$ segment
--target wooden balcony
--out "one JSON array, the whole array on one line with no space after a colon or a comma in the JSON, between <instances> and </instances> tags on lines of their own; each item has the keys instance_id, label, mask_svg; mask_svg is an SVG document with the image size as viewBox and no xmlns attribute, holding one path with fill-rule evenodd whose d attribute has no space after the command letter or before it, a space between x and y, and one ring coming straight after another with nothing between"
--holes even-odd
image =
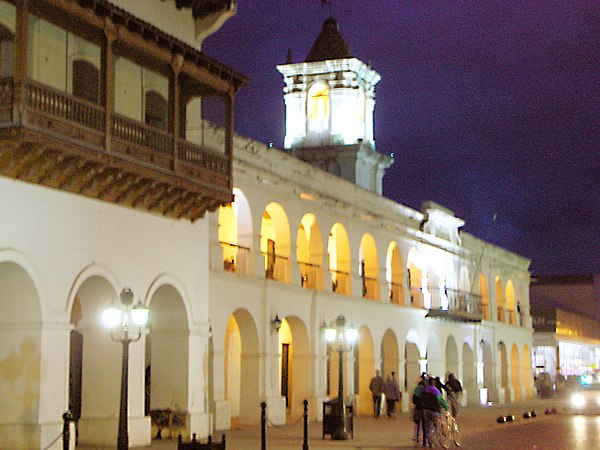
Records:
<instances>
[{"instance_id":1,"label":"wooden balcony","mask_svg":"<svg viewBox=\"0 0 600 450\"><path fill-rule=\"evenodd\" d=\"M104 108L29 80L23 85L24 99L21 103L15 101L15 86L12 78L0 79L0 175L67 191L110 202L154 212L175 218L183 218L193 221L203 216L205 212L231 201L229 156L206 149L181 139L176 143L172 134L115 114L111 115L111 140L107 142Z\"/></svg>"}]
</instances>

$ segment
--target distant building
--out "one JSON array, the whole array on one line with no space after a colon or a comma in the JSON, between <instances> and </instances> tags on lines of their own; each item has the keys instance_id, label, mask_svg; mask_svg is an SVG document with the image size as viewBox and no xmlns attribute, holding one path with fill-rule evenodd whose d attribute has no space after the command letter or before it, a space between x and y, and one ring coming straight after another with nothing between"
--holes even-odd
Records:
<instances>
[{"instance_id":1,"label":"distant building","mask_svg":"<svg viewBox=\"0 0 600 450\"><path fill-rule=\"evenodd\" d=\"M534 341L533 356L536 374L549 373L554 380L558 374L565 376L573 375L578 376L600 370L600 322L597 311L600 304L600 276L543 276L534 278L530 287L531 312L534 329Z\"/></svg>"}]
</instances>

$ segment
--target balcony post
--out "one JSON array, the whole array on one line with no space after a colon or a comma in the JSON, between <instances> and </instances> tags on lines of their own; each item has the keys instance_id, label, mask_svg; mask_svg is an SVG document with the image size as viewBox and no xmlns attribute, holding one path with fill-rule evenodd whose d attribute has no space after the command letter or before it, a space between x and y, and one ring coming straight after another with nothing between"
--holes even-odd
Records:
<instances>
[{"instance_id":1,"label":"balcony post","mask_svg":"<svg viewBox=\"0 0 600 450\"><path fill-rule=\"evenodd\" d=\"M233 160L233 140L234 118L234 92L230 91L227 96L226 113L225 136L225 154L228 160L228 185L230 192L233 188L232 180L232 176L233 168L232 170Z\"/></svg>"},{"instance_id":2,"label":"balcony post","mask_svg":"<svg viewBox=\"0 0 600 450\"><path fill-rule=\"evenodd\" d=\"M102 59L101 63L102 67L102 103L105 111L105 149L108 153L112 147L111 141L112 135L112 121L113 99L114 71L113 66L114 64L112 46L117 36L117 27L107 16L104 20L104 32L106 39L105 44L102 50Z\"/></svg>"},{"instance_id":3,"label":"balcony post","mask_svg":"<svg viewBox=\"0 0 600 450\"><path fill-rule=\"evenodd\" d=\"M173 170L177 172L178 156L178 148L180 132L181 109L180 100L180 90L179 75L183 66L184 58L182 54L172 54L171 66L172 70L170 78L171 78L169 85L169 103L170 107L169 113L170 127L173 137Z\"/></svg>"},{"instance_id":4,"label":"balcony post","mask_svg":"<svg viewBox=\"0 0 600 450\"><path fill-rule=\"evenodd\" d=\"M27 69L28 59L28 46L29 38L28 34L29 24L28 0L18 0L16 3L16 18L14 48L14 62L13 113L13 121L23 122L23 117L26 100L26 84L28 68Z\"/></svg>"}]
</instances>

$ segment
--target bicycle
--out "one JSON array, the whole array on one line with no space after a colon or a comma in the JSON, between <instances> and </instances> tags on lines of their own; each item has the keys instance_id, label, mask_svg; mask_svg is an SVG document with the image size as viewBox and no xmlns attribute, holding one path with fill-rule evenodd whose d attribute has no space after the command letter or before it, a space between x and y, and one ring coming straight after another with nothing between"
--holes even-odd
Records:
<instances>
[{"instance_id":1,"label":"bicycle","mask_svg":"<svg viewBox=\"0 0 600 450\"><path fill-rule=\"evenodd\" d=\"M439 414L435 422L434 434L439 444L445 449L449 447L452 441L459 448L461 444L460 430L456 421L449 411L446 411Z\"/></svg>"}]
</instances>

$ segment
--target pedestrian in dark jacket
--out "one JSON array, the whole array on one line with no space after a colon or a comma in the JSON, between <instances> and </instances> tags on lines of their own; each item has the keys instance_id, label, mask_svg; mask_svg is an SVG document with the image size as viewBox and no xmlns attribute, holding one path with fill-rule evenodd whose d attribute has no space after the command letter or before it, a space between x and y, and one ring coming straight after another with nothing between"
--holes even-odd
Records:
<instances>
[{"instance_id":1,"label":"pedestrian in dark jacket","mask_svg":"<svg viewBox=\"0 0 600 450\"><path fill-rule=\"evenodd\" d=\"M395 410L395 403L401 399L402 393L400 392L398 384L394 378L395 372L392 372L391 375L388 375L384 386L384 391L386 402L387 410L387 414L388 418L393 418Z\"/></svg>"},{"instance_id":2,"label":"pedestrian in dark jacket","mask_svg":"<svg viewBox=\"0 0 600 450\"><path fill-rule=\"evenodd\" d=\"M459 399L460 395L463 391L462 385L458 379L456 379L453 373L449 373L445 386L449 403L450 403L452 416L457 418L460 403Z\"/></svg>"},{"instance_id":3,"label":"pedestrian in dark jacket","mask_svg":"<svg viewBox=\"0 0 600 450\"><path fill-rule=\"evenodd\" d=\"M384 381L380 374L380 370L376 370L376 374L371 380L369 387L371 391L373 399L374 417L380 417L381 402L382 394L384 390Z\"/></svg>"}]
</instances>

